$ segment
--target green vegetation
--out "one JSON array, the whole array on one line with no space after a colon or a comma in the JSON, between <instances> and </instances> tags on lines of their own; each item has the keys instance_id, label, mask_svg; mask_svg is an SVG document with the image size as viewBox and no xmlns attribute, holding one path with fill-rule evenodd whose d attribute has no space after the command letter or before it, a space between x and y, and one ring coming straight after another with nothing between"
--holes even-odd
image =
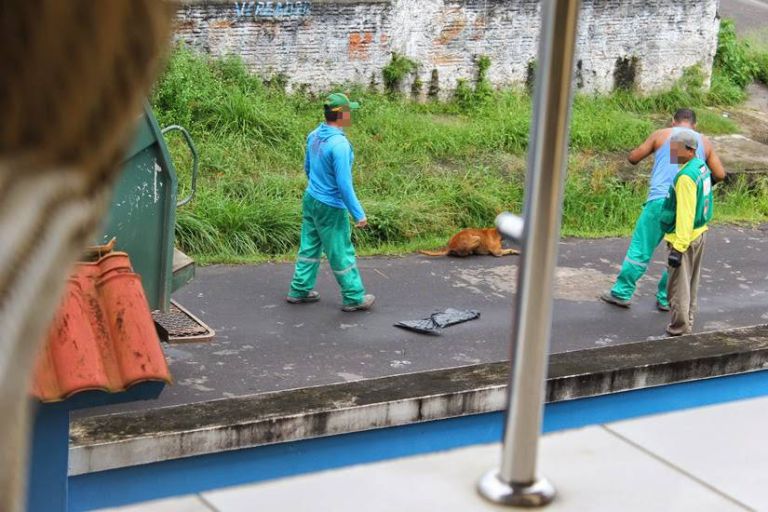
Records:
<instances>
[{"instance_id":1,"label":"green vegetation","mask_svg":"<svg viewBox=\"0 0 768 512\"><path fill-rule=\"evenodd\" d=\"M361 254L395 254L444 244L446 237L462 226L489 226L501 210L521 211L531 103L525 89L496 91L487 83L488 59L478 58L476 80L457 86L453 101L416 103L394 94L377 94L363 86L344 88L364 105L348 134L356 150L355 177L357 191L369 217L369 229L354 231ZM161 125L180 123L193 133L201 156L201 175L197 198L178 212L177 239L182 248L202 262L239 262L291 257L299 240L301 198L306 184L303 167L305 137L322 119L319 97L304 93L285 94L283 76L265 80L250 74L237 58L211 59L181 47L174 52L167 70L151 98ZM683 105L697 108L700 129L707 134L735 133L734 123L705 108L709 105L730 105L743 100L742 75L730 76L742 58L751 59L758 53L756 45L740 56L724 55L735 47L722 42L710 90L704 89L701 71L692 67L671 90L643 97L625 90L606 96L578 95L574 102L571 132L572 153L566 190L563 225L563 235L597 237L629 234L647 190L648 165L632 167L624 161L626 151L641 142L653 129L666 124L672 111ZM718 190L718 218L722 221L764 221L768 215L768 183L740 180ZM382 79L389 91L399 90L402 81L417 65L402 56L394 56ZM173 139L171 145L183 188L188 182L188 158L181 142ZM437 95L437 79L434 71L427 95Z\"/></svg>"},{"instance_id":2,"label":"green vegetation","mask_svg":"<svg viewBox=\"0 0 768 512\"><path fill-rule=\"evenodd\" d=\"M737 86L743 88L767 70L760 70L760 51L755 52L749 42L738 38L736 34L735 26L732 20L725 19L721 23L718 39L718 45L714 65Z\"/></svg>"},{"instance_id":3,"label":"green vegetation","mask_svg":"<svg viewBox=\"0 0 768 512\"><path fill-rule=\"evenodd\" d=\"M385 66L382 71L385 89L391 94L395 94L399 93L402 82L409 74L413 73L417 70L418 66L416 62L408 58L397 53L393 53L390 63Z\"/></svg>"},{"instance_id":4,"label":"green vegetation","mask_svg":"<svg viewBox=\"0 0 768 512\"><path fill-rule=\"evenodd\" d=\"M753 33L746 38L747 49L746 52L747 58L751 60L755 65L754 74L754 78L764 84L768 85L768 30L764 30Z\"/></svg>"},{"instance_id":5,"label":"green vegetation","mask_svg":"<svg viewBox=\"0 0 768 512\"><path fill-rule=\"evenodd\" d=\"M493 94L493 88L491 83L487 76L489 70L492 62L488 56L483 55L478 58L477 63L477 75L475 85L475 96L479 102L484 102L492 98Z\"/></svg>"}]
</instances>

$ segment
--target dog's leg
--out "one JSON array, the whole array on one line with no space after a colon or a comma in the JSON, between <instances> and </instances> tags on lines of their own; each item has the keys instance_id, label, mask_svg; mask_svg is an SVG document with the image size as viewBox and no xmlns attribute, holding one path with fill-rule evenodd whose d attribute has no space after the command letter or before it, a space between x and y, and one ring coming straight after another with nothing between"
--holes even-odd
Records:
<instances>
[{"instance_id":1,"label":"dog's leg","mask_svg":"<svg viewBox=\"0 0 768 512\"><path fill-rule=\"evenodd\" d=\"M477 250L481 247L481 237L477 236L471 237L469 242L464 249L465 255L479 254L482 252Z\"/></svg>"}]
</instances>

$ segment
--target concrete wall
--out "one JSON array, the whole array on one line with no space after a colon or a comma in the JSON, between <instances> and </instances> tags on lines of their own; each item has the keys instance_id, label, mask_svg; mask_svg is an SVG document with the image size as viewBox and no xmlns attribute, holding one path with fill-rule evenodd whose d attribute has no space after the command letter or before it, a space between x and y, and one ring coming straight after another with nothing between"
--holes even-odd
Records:
<instances>
[{"instance_id":1,"label":"concrete wall","mask_svg":"<svg viewBox=\"0 0 768 512\"><path fill-rule=\"evenodd\" d=\"M488 77L497 85L523 84L537 52L540 9L538 0L317 0L274 2L239 2L220 0L183 0L177 14L176 38L215 56L233 53L240 55L252 70L267 77L280 73L288 77L290 89L304 85L312 90L324 90L336 82L382 83L381 70L390 60L393 51L403 54L420 64L418 73L427 88L433 69L437 69L442 97L454 89L458 78L474 79L477 55L488 55L492 62ZM708 80L714 56L719 22L717 15L718 0L583 0L579 29L576 86L585 91L611 91L618 81L634 77L635 87L644 92L670 86L689 65L700 64Z\"/></svg>"}]
</instances>

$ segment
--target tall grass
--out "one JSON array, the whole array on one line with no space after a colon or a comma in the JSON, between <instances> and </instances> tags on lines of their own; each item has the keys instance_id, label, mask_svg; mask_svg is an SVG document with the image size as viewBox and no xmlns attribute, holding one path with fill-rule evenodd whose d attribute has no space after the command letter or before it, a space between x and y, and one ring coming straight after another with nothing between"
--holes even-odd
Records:
<instances>
[{"instance_id":1,"label":"tall grass","mask_svg":"<svg viewBox=\"0 0 768 512\"><path fill-rule=\"evenodd\" d=\"M747 58L754 62L754 78L768 86L768 28L755 32L747 36L746 41L748 46L746 52Z\"/></svg>"},{"instance_id":2,"label":"tall grass","mask_svg":"<svg viewBox=\"0 0 768 512\"><path fill-rule=\"evenodd\" d=\"M270 257L283 257L294 252L299 240L301 199L306 183L303 167L305 137L322 119L320 99L309 94L286 94L276 81L269 83L249 73L238 58L212 59L180 47L174 52L167 70L154 91L152 102L160 124L183 123L195 137L201 157L201 176L197 198L178 212L177 241L187 251L203 261L250 261ZM369 219L369 229L354 231L355 242L363 253L391 252L436 244L460 227L491 225L498 211L522 209L524 182L524 157L528 142L531 101L525 90L481 91L482 101L412 103L394 94L374 94L359 86L346 89L364 105L347 133L355 149L355 185ZM705 105L738 103L743 97L742 89L717 70L709 91L703 88L700 71L693 69L671 90L645 97L622 92L604 96L576 96L574 103L570 141L573 150L565 194L563 229L564 235L601 236L628 234L646 195L647 167L629 169L623 162L626 151L643 141L652 130L667 123L672 112L681 106L696 106L704 133L733 133L737 128L732 122L706 110ZM718 192L723 220L763 220L768 213L765 200L756 196L766 185L753 182ZM180 174L182 194L188 183L188 158L179 139L169 142Z\"/></svg>"}]
</instances>

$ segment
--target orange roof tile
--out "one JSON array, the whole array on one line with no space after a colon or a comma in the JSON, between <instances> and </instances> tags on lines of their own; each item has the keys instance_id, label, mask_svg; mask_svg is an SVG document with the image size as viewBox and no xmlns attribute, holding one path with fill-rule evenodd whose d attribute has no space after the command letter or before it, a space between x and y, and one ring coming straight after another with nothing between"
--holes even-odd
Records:
<instances>
[{"instance_id":1,"label":"orange roof tile","mask_svg":"<svg viewBox=\"0 0 768 512\"><path fill-rule=\"evenodd\" d=\"M44 402L61 401L81 391L94 390L120 392L142 381L159 381L170 382L170 374L150 312L139 275L133 273L127 253L112 252L91 263L78 263L67 284L63 300L50 327L46 344L38 358L31 393Z\"/></svg>"}]
</instances>

